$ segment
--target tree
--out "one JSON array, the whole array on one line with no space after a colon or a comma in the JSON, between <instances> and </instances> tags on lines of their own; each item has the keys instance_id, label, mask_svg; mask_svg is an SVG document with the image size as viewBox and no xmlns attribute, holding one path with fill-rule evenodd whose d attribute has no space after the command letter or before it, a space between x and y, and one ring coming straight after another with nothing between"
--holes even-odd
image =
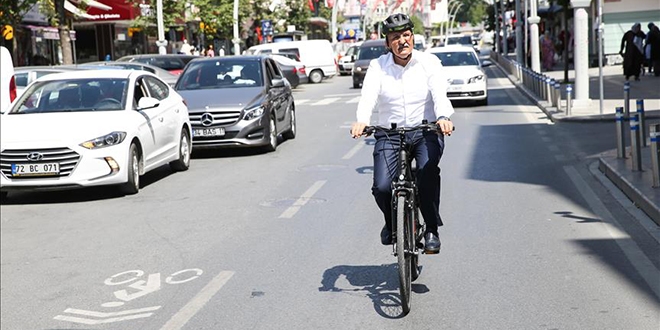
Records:
<instances>
[{"instance_id":1,"label":"tree","mask_svg":"<svg viewBox=\"0 0 660 330\"><path fill-rule=\"evenodd\" d=\"M32 6L36 4L38 0L13 0L9 1L0 1L0 32L6 26L11 26L14 31L14 35L16 35L21 26L20 24L25 14ZM8 41L3 38L0 38L0 44L12 47L7 47L13 50L12 57L16 63L17 57L17 43L15 37Z\"/></svg>"},{"instance_id":2,"label":"tree","mask_svg":"<svg viewBox=\"0 0 660 330\"><path fill-rule=\"evenodd\" d=\"M489 5L483 0L461 0L462 5L458 11L456 15L456 22L469 22L472 26L477 25L483 21L486 14L487 9Z\"/></svg>"},{"instance_id":3,"label":"tree","mask_svg":"<svg viewBox=\"0 0 660 330\"><path fill-rule=\"evenodd\" d=\"M71 41L69 33L70 29L70 17L68 16L64 6L66 0L39 0L41 13L45 15L49 20L51 25L57 27L58 29L60 41L58 47L62 55L62 64L67 65L73 64L73 58Z\"/></svg>"}]
</instances>

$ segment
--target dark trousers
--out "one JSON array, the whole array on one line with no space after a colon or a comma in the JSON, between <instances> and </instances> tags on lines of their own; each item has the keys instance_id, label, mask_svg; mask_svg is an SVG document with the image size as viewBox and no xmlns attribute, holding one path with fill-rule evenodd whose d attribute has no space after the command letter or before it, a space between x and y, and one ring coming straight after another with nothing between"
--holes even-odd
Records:
<instances>
[{"instance_id":1,"label":"dark trousers","mask_svg":"<svg viewBox=\"0 0 660 330\"><path fill-rule=\"evenodd\" d=\"M439 212L440 192L440 170L438 166L444 147L444 136L431 132L408 132L406 136L406 143L412 146L412 154L416 160L417 168L416 174L418 191L420 200L420 210L426 224L426 231L437 235L438 226L443 225ZM398 134L387 135L383 132L377 132L374 136L376 140L373 156L374 160L374 176L372 192L378 205L384 216L386 225L391 231L392 217L392 188L391 184L398 174L397 161L400 142Z\"/></svg>"}]
</instances>

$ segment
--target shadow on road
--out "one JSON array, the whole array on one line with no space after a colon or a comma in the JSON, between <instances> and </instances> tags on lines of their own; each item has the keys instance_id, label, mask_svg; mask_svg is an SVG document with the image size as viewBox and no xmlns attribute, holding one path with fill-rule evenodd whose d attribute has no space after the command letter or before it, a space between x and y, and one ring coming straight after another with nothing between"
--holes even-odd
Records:
<instances>
[{"instance_id":1,"label":"shadow on road","mask_svg":"<svg viewBox=\"0 0 660 330\"><path fill-rule=\"evenodd\" d=\"M392 319L400 318L404 316L399 295L399 285L397 264L388 264L386 265L373 265L365 266L343 265L336 266L326 270L323 275L322 285L318 290L322 292L335 292L349 294L363 293L372 300L376 312L382 317ZM412 283L412 289L414 293L425 293L430 291L425 285Z\"/></svg>"}]
</instances>

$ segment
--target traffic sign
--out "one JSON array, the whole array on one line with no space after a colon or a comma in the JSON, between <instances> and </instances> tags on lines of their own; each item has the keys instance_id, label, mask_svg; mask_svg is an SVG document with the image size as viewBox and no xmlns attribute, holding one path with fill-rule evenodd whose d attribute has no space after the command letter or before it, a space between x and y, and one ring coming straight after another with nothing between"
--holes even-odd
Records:
<instances>
[{"instance_id":1,"label":"traffic sign","mask_svg":"<svg viewBox=\"0 0 660 330\"><path fill-rule=\"evenodd\" d=\"M2 29L2 37L6 40L12 40L14 34L13 27L9 25L5 25Z\"/></svg>"}]
</instances>

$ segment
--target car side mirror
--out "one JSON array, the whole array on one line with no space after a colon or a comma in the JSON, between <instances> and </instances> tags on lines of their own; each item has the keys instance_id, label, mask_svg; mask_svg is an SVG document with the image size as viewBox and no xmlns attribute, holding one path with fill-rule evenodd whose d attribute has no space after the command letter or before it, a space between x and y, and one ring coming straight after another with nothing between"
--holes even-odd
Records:
<instances>
[{"instance_id":1,"label":"car side mirror","mask_svg":"<svg viewBox=\"0 0 660 330\"><path fill-rule=\"evenodd\" d=\"M276 78L271 80L271 85L276 88L284 87L285 86L284 79Z\"/></svg>"},{"instance_id":2,"label":"car side mirror","mask_svg":"<svg viewBox=\"0 0 660 330\"><path fill-rule=\"evenodd\" d=\"M356 60L356 55L351 55L350 60L352 61L350 62L355 62Z\"/></svg>"},{"instance_id":3,"label":"car side mirror","mask_svg":"<svg viewBox=\"0 0 660 330\"><path fill-rule=\"evenodd\" d=\"M136 110L144 110L154 108L159 106L159 100L156 99L151 97L142 97L138 102L138 109Z\"/></svg>"},{"instance_id":4,"label":"car side mirror","mask_svg":"<svg viewBox=\"0 0 660 330\"><path fill-rule=\"evenodd\" d=\"M492 65L492 62L488 60L484 60L481 65L483 67L487 67Z\"/></svg>"}]
</instances>

